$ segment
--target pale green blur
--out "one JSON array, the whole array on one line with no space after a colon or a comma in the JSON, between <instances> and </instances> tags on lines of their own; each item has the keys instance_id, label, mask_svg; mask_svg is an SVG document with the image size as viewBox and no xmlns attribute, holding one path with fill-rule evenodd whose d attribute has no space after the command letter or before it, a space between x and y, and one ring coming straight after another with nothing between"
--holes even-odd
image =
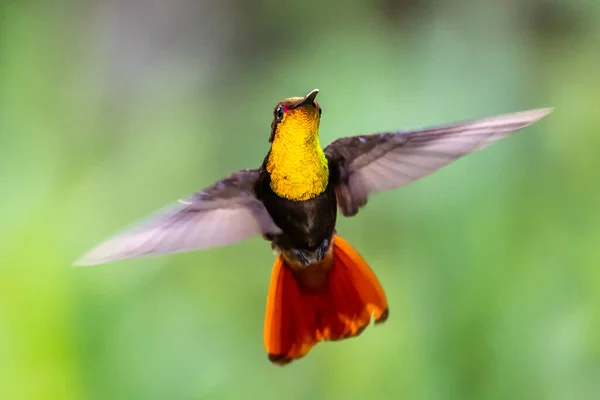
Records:
<instances>
[{"instance_id":1,"label":"pale green blur","mask_svg":"<svg viewBox=\"0 0 600 400\"><path fill-rule=\"evenodd\" d=\"M288 1L58 1L6 1L0 8L0 399L401 399L600 399L600 2L589 1L397 1L322 2L318 0ZM401 190L375 195L356 218L340 220L338 230L371 264L389 295L390 317L385 325L367 329L359 339L317 345L305 359L281 369L270 364L263 349L263 314L273 256L267 243L259 238L225 248L83 268L70 268L71 262L109 235L153 211L236 170L260 165L267 150L272 108L282 98L303 95L315 87L321 90L318 99L323 109L321 144L346 135L416 127L553 105L555 112L531 127Z\"/></svg>"}]
</instances>

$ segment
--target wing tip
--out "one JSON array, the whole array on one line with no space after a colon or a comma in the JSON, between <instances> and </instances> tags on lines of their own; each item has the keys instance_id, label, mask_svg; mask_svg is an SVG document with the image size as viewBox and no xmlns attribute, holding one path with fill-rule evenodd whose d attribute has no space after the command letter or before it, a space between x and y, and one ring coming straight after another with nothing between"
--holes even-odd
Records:
<instances>
[{"instance_id":1,"label":"wing tip","mask_svg":"<svg viewBox=\"0 0 600 400\"><path fill-rule=\"evenodd\" d=\"M116 260L111 258L101 257L97 257L93 255L93 252L89 252L74 261L71 265L71 267L84 267L102 264L108 263Z\"/></svg>"},{"instance_id":2,"label":"wing tip","mask_svg":"<svg viewBox=\"0 0 600 400\"><path fill-rule=\"evenodd\" d=\"M92 266L100 264L102 264L102 262L97 262L81 260L77 260L71 264L70 267L73 268L79 268Z\"/></svg>"},{"instance_id":3,"label":"wing tip","mask_svg":"<svg viewBox=\"0 0 600 400\"><path fill-rule=\"evenodd\" d=\"M532 117L532 120L536 121L541 119L548 115L554 111L554 107L549 106L551 107L547 107L529 110L524 112L527 113Z\"/></svg>"},{"instance_id":4,"label":"wing tip","mask_svg":"<svg viewBox=\"0 0 600 400\"><path fill-rule=\"evenodd\" d=\"M70 267L82 267L94 265L87 262L86 261L84 257L83 257L76 260L70 264Z\"/></svg>"},{"instance_id":5,"label":"wing tip","mask_svg":"<svg viewBox=\"0 0 600 400\"><path fill-rule=\"evenodd\" d=\"M523 111L497 115L473 121L474 125L482 124L490 126L507 127L512 126L511 131L522 129L535 123L554 111L554 107L545 107L543 108L531 109Z\"/></svg>"},{"instance_id":6,"label":"wing tip","mask_svg":"<svg viewBox=\"0 0 600 400\"><path fill-rule=\"evenodd\" d=\"M84 267L109 263L131 258L140 257L144 255L139 253L125 252L121 249L115 248L115 243L114 239L109 239L88 251L74 261L71 265L73 267Z\"/></svg>"}]
</instances>

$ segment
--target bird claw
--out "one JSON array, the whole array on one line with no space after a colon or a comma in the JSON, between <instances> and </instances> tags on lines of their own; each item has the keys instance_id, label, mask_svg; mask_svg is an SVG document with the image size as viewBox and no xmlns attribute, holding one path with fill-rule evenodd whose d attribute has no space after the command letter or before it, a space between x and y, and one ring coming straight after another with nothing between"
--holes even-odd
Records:
<instances>
[{"instance_id":1,"label":"bird claw","mask_svg":"<svg viewBox=\"0 0 600 400\"><path fill-rule=\"evenodd\" d=\"M324 259L326 255L329 248L329 241L326 239L325 239L322 244L320 248L318 249L317 256L319 260L319 261Z\"/></svg>"},{"instance_id":2,"label":"bird claw","mask_svg":"<svg viewBox=\"0 0 600 400\"><path fill-rule=\"evenodd\" d=\"M297 260L303 265L307 265L309 264L309 260L308 259L304 254L305 253L299 250L293 250L293 252Z\"/></svg>"},{"instance_id":3,"label":"bird claw","mask_svg":"<svg viewBox=\"0 0 600 400\"><path fill-rule=\"evenodd\" d=\"M326 256L330 246L330 241L325 239L317 250L311 251L292 249L292 252L297 261L302 265L306 266L323 260Z\"/></svg>"}]
</instances>

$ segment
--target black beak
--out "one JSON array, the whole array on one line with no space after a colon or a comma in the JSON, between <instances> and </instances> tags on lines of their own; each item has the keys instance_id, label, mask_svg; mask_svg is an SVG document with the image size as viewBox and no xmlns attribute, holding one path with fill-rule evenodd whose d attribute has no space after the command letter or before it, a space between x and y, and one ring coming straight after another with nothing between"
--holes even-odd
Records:
<instances>
[{"instance_id":1,"label":"black beak","mask_svg":"<svg viewBox=\"0 0 600 400\"><path fill-rule=\"evenodd\" d=\"M300 105L311 104L311 105L314 104L314 101L316 97L319 92L319 89L314 89L305 96L301 102Z\"/></svg>"}]
</instances>

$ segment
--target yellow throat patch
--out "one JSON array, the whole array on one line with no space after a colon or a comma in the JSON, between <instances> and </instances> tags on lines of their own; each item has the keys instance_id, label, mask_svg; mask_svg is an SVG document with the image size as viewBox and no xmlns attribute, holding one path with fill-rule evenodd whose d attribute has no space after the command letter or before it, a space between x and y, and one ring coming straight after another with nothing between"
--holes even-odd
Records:
<instances>
[{"instance_id":1,"label":"yellow throat patch","mask_svg":"<svg viewBox=\"0 0 600 400\"><path fill-rule=\"evenodd\" d=\"M317 196L324 192L328 184L329 172L328 163L320 144L318 135L320 118L317 110L313 107L300 107L286 111L282 120L278 123L271 147L270 154L267 163L267 170L270 174L272 190L278 195L289 200L300 201L308 200Z\"/></svg>"}]
</instances>

